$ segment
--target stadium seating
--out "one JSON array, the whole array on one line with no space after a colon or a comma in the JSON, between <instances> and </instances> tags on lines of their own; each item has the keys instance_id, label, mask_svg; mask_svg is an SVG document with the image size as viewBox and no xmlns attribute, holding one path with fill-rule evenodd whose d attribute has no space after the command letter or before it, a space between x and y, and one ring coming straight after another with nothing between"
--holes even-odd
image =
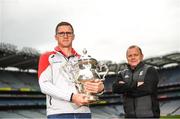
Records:
<instances>
[{"instance_id":1,"label":"stadium seating","mask_svg":"<svg viewBox=\"0 0 180 119\"><path fill-rule=\"evenodd\" d=\"M159 86L170 85L171 85L175 84L180 83L180 76L179 71L180 73L180 67L171 67L171 68L159 70L160 75L160 79Z\"/></svg>"},{"instance_id":2,"label":"stadium seating","mask_svg":"<svg viewBox=\"0 0 180 119\"><path fill-rule=\"evenodd\" d=\"M16 46L9 44L0 43L0 118L45 118L45 96L40 91L37 74L37 66L39 57L39 53L35 49L26 47L19 51L18 51ZM158 85L159 99L160 101L161 115L180 115L180 94L179 90L180 84L180 69L179 65L171 67L163 68L166 63L171 63L175 61L179 62L180 61L179 57L180 53L174 53L163 57L153 58L145 60L145 63L149 64L157 68L160 75L160 80ZM122 95L112 93L112 83L115 81L117 72L125 68L126 64L125 63L119 64L112 64L109 62L108 66L110 67L111 73L106 76L106 80L104 81L105 87L105 92L100 98L102 101L96 104L90 106L91 110L92 110L93 118L120 118L124 117L124 113L121 99ZM19 70L8 70L9 67L17 68ZM30 72L30 70L35 70L34 72Z\"/></svg>"},{"instance_id":3,"label":"stadium seating","mask_svg":"<svg viewBox=\"0 0 180 119\"><path fill-rule=\"evenodd\" d=\"M160 103L162 103L164 104L161 104L160 109L161 107L161 115L166 116L167 115L171 115L180 114L180 113L177 112L180 112L180 107L179 103L180 105L180 100L175 100L171 101L165 101Z\"/></svg>"},{"instance_id":4,"label":"stadium seating","mask_svg":"<svg viewBox=\"0 0 180 119\"><path fill-rule=\"evenodd\" d=\"M23 72L19 72L9 71L0 70L0 90L10 90L14 91L15 90L24 91L22 90L27 91L40 91L40 89L38 83L37 74Z\"/></svg>"},{"instance_id":5,"label":"stadium seating","mask_svg":"<svg viewBox=\"0 0 180 119\"><path fill-rule=\"evenodd\" d=\"M8 117L10 119L16 118L17 119L34 118L39 119L39 118L43 119L43 118L45 119L46 117L46 113L44 109L39 109L33 110L35 109L31 110L33 109L24 109L22 110L12 110L0 111L0 118L3 119L3 118L6 119Z\"/></svg>"}]
</instances>

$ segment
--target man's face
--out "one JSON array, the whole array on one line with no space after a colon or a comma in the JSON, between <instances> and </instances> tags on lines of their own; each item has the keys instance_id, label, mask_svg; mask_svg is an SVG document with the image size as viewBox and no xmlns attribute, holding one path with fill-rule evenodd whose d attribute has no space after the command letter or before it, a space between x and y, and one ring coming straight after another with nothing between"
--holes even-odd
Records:
<instances>
[{"instance_id":1,"label":"man's face","mask_svg":"<svg viewBox=\"0 0 180 119\"><path fill-rule=\"evenodd\" d=\"M131 67L133 70L143 59L143 54L141 54L139 49L135 47L136 48L131 48L127 50L126 58L127 58L128 63Z\"/></svg>"},{"instance_id":2,"label":"man's face","mask_svg":"<svg viewBox=\"0 0 180 119\"><path fill-rule=\"evenodd\" d=\"M72 31L71 27L67 25L63 25L63 26L58 27L57 34L55 36L56 41L57 39L58 45L59 46L62 48L72 47L72 42L74 39L74 33Z\"/></svg>"}]
</instances>

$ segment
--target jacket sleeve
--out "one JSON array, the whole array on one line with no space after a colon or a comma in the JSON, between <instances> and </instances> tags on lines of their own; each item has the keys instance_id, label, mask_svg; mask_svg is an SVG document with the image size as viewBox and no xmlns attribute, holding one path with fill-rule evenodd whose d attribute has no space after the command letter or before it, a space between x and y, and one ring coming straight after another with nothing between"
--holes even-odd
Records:
<instances>
[{"instance_id":1,"label":"jacket sleeve","mask_svg":"<svg viewBox=\"0 0 180 119\"><path fill-rule=\"evenodd\" d=\"M112 86L112 91L115 93L119 93L119 94L128 92L132 90L136 87L136 81L134 81L130 79L123 80L122 75L123 74L119 73L115 81ZM123 83L119 83L120 81L125 82Z\"/></svg>"},{"instance_id":2,"label":"jacket sleeve","mask_svg":"<svg viewBox=\"0 0 180 119\"><path fill-rule=\"evenodd\" d=\"M65 100L70 101L72 93L71 91L62 89L59 87L55 87L57 86L53 85L52 80L52 71L48 58L49 60L49 55L47 54L43 55L40 56L40 57L38 69L38 75L40 88L42 93L43 93L58 99L62 99Z\"/></svg>"},{"instance_id":3,"label":"jacket sleeve","mask_svg":"<svg viewBox=\"0 0 180 119\"><path fill-rule=\"evenodd\" d=\"M143 96L151 94L156 94L157 92L157 88L159 80L159 76L157 70L152 67L148 68L148 69L146 73L145 79L144 80L144 84L141 85L134 90L132 90L130 94L135 97Z\"/></svg>"}]
</instances>

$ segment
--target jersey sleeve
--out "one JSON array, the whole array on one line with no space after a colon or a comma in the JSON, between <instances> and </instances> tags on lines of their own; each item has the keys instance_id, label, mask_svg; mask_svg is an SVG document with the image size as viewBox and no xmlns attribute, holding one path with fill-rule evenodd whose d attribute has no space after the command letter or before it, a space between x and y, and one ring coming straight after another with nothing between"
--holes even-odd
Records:
<instances>
[{"instance_id":1,"label":"jersey sleeve","mask_svg":"<svg viewBox=\"0 0 180 119\"><path fill-rule=\"evenodd\" d=\"M62 99L65 100L70 101L72 93L71 91L62 89L59 87L55 87L57 86L53 85L52 80L53 76L52 75L52 69L49 61L49 57L53 54L51 53L45 53L47 54L43 54L40 56L38 68L38 74L39 84L41 91L41 92L45 94L53 97L58 99Z\"/></svg>"}]
</instances>

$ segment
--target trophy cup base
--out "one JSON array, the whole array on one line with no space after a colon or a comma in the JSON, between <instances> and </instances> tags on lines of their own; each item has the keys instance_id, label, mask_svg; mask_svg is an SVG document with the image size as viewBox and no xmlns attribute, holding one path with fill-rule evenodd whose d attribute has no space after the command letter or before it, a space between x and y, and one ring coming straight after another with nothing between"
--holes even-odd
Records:
<instances>
[{"instance_id":1,"label":"trophy cup base","mask_svg":"<svg viewBox=\"0 0 180 119\"><path fill-rule=\"evenodd\" d=\"M93 96L91 95L89 96L88 94L87 100L93 102L100 100L99 99L97 96Z\"/></svg>"}]
</instances>

